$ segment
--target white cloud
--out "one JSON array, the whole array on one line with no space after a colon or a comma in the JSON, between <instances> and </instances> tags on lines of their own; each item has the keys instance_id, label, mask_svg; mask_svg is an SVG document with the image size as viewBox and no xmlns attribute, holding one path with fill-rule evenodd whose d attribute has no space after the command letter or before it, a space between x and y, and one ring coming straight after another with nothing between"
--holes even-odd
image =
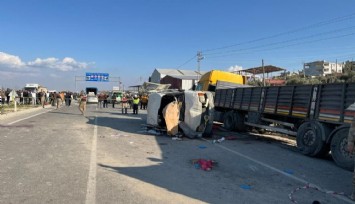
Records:
<instances>
[{"instance_id":1,"label":"white cloud","mask_svg":"<svg viewBox=\"0 0 355 204\"><path fill-rule=\"evenodd\" d=\"M78 62L74 59L69 57L66 57L62 60L60 60L56 58L48 58L44 59L38 58L33 61L29 62L28 61L28 66L32 67L43 68L48 68L57 70L62 71L74 71L88 68L89 64L90 63Z\"/></svg>"},{"instance_id":2,"label":"white cloud","mask_svg":"<svg viewBox=\"0 0 355 204\"><path fill-rule=\"evenodd\" d=\"M5 67L12 68L16 68L16 69L20 68L24 66L24 64L21 59L17 56L12 55L2 52L0 52L0 68Z\"/></svg>"},{"instance_id":3,"label":"white cloud","mask_svg":"<svg viewBox=\"0 0 355 204\"><path fill-rule=\"evenodd\" d=\"M29 70L36 71L33 69L51 69L65 72L68 71L74 71L78 70L87 69L91 63L82 62L78 62L74 59L69 57L66 57L61 60L57 58L51 57L43 59L39 58L37 58L33 61L25 62L22 61L20 57L2 52L0 52L0 70L7 71L13 71L15 72L19 70L19 69L24 70Z\"/></svg>"},{"instance_id":4,"label":"white cloud","mask_svg":"<svg viewBox=\"0 0 355 204\"><path fill-rule=\"evenodd\" d=\"M230 67L229 66L228 71L232 72L237 71L239 71L243 69L243 67L238 65L235 65Z\"/></svg>"}]
</instances>

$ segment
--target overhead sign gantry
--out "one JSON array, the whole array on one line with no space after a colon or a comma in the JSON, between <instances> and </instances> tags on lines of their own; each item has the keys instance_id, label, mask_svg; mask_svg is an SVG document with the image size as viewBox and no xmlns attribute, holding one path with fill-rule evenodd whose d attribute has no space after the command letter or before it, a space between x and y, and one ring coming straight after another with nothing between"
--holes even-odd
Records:
<instances>
[{"instance_id":1,"label":"overhead sign gantry","mask_svg":"<svg viewBox=\"0 0 355 204\"><path fill-rule=\"evenodd\" d=\"M100 73L94 72L96 73L88 72L84 75L86 76L75 76L75 91L77 91L77 81L95 82L108 82L117 83L117 81L119 85L121 84L120 79L120 77L110 77L109 73Z\"/></svg>"}]
</instances>

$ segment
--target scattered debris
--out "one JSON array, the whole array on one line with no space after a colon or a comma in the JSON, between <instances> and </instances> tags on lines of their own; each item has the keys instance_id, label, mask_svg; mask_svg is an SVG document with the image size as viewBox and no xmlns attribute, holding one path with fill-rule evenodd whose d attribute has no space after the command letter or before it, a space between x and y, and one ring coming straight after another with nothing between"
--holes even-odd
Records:
<instances>
[{"instance_id":1,"label":"scattered debris","mask_svg":"<svg viewBox=\"0 0 355 204\"><path fill-rule=\"evenodd\" d=\"M240 189L241 188L245 190L250 190L252 187L249 185L244 184L240 185Z\"/></svg>"},{"instance_id":2,"label":"scattered debris","mask_svg":"<svg viewBox=\"0 0 355 204\"><path fill-rule=\"evenodd\" d=\"M182 141L183 139L180 137L172 137L172 140Z\"/></svg>"},{"instance_id":3,"label":"scattered debris","mask_svg":"<svg viewBox=\"0 0 355 204\"><path fill-rule=\"evenodd\" d=\"M201 149L203 149L207 148L207 147L203 145L201 145L197 146Z\"/></svg>"},{"instance_id":4,"label":"scattered debris","mask_svg":"<svg viewBox=\"0 0 355 204\"><path fill-rule=\"evenodd\" d=\"M211 168L217 166L217 162L213 160L199 159L194 159L193 158L192 163L196 169L200 169L205 171L209 171L213 169Z\"/></svg>"},{"instance_id":5,"label":"scattered debris","mask_svg":"<svg viewBox=\"0 0 355 204\"><path fill-rule=\"evenodd\" d=\"M225 140L225 137L223 137L217 140L213 140L213 143L220 143Z\"/></svg>"}]
</instances>

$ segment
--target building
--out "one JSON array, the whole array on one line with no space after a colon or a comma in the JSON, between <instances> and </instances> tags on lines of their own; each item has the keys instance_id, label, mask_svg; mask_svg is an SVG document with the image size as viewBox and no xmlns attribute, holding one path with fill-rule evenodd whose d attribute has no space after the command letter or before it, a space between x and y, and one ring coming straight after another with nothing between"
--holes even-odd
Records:
<instances>
[{"instance_id":1,"label":"building","mask_svg":"<svg viewBox=\"0 0 355 204\"><path fill-rule=\"evenodd\" d=\"M343 63L337 63L329 62L322 60L324 61L317 61L306 63L304 65L304 72L306 76L324 76L336 73L342 73L344 65Z\"/></svg>"},{"instance_id":2,"label":"building","mask_svg":"<svg viewBox=\"0 0 355 204\"><path fill-rule=\"evenodd\" d=\"M196 83L199 78L200 77L196 75L192 76L179 75L177 76L172 75L168 75L164 77L160 80L161 85L162 84L168 84L172 85L168 88L172 89L185 90L193 90Z\"/></svg>"},{"instance_id":3,"label":"building","mask_svg":"<svg viewBox=\"0 0 355 204\"><path fill-rule=\"evenodd\" d=\"M161 79L168 75L171 76L177 77L178 76L194 76L199 77L205 73L207 72L202 71L201 70L199 74L197 71L190 70L186 70L168 69L155 69L152 74L150 78L150 82L156 83L160 83Z\"/></svg>"}]
</instances>

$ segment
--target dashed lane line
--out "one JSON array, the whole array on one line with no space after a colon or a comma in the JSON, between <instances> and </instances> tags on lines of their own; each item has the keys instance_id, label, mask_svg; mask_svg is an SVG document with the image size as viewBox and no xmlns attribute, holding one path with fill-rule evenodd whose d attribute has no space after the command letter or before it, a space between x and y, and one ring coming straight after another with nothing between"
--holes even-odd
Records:
<instances>
[{"instance_id":1,"label":"dashed lane line","mask_svg":"<svg viewBox=\"0 0 355 204\"><path fill-rule=\"evenodd\" d=\"M97 125L97 116L95 116L94 131L94 135L93 135L91 151L90 162L89 174L88 178L87 187L86 199L85 204L95 204L96 202L96 180L97 160L97 134L98 130Z\"/></svg>"},{"instance_id":2,"label":"dashed lane line","mask_svg":"<svg viewBox=\"0 0 355 204\"><path fill-rule=\"evenodd\" d=\"M50 110L48 111L47 111L35 114L28 117L23 118L12 122L10 123L7 124L10 125L11 125L21 121L29 119L33 117L37 117L36 116L52 111Z\"/></svg>"}]
</instances>

